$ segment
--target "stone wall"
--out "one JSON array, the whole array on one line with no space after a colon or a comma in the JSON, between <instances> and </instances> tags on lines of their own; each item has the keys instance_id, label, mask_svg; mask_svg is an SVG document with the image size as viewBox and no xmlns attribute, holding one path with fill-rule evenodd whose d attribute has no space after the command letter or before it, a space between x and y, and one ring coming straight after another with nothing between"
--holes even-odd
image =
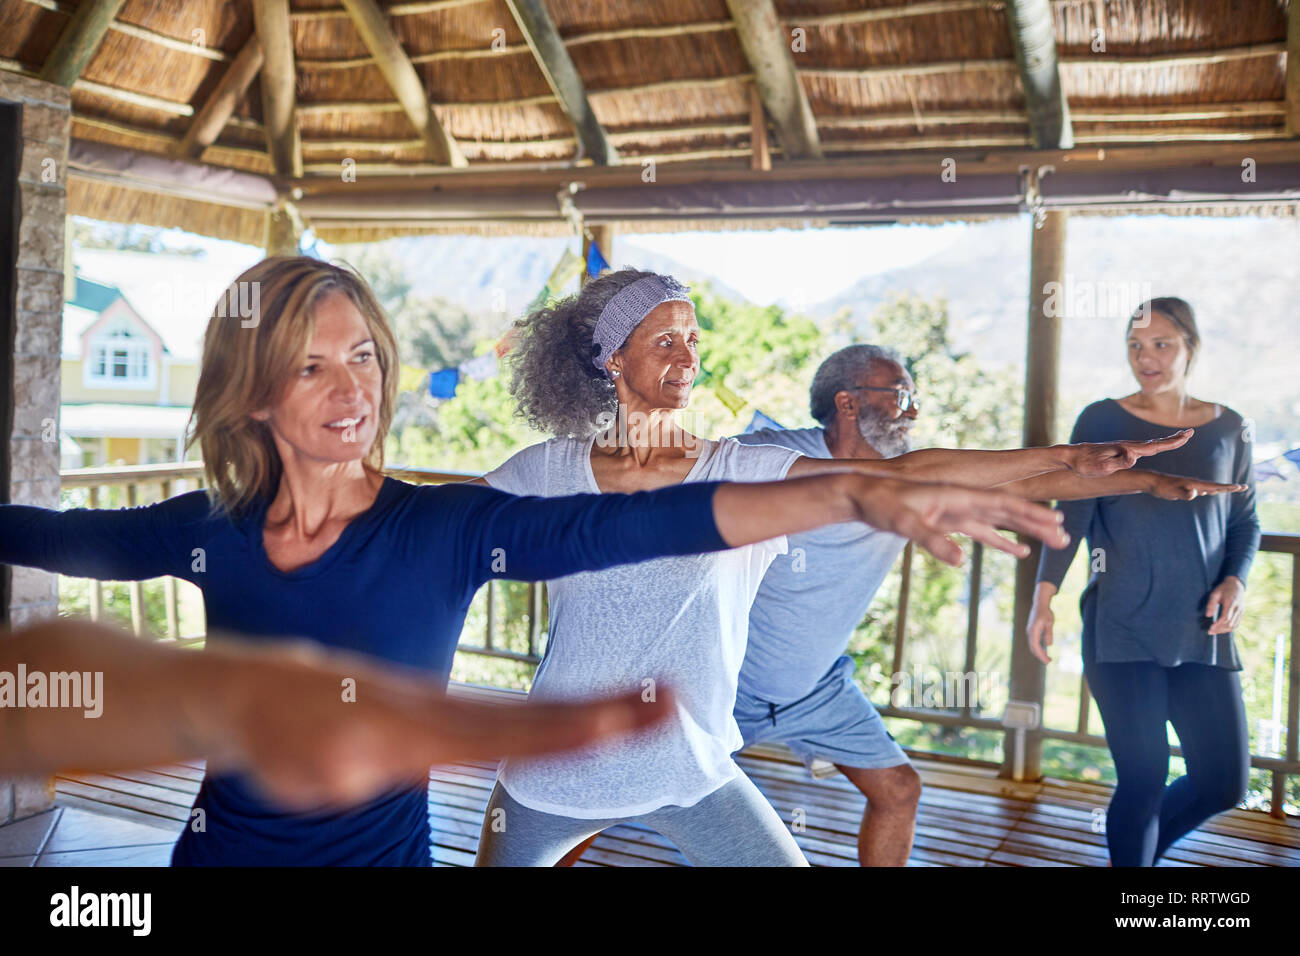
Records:
<instances>
[{"instance_id":1,"label":"stone wall","mask_svg":"<svg viewBox=\"0 0 1300 956\"><path fill-rule=\"evenodd\" d=\"M69 91L59 86L0 72L0 101L18 102L22 108L22 159L19 178L21 208L17 280L17 321L13 391L15 411L12 435L0 435L9 445L11 460L10 502L57 508L59 501L59 441L61 324L64 274L67 162L70 121ZM13 568L9 615L14 628L56 615L58 604L56 576L31 569ZM53 781L47 778L0 777L0 824L46 810L53 804Z\"/></svg>"}]
</instances>

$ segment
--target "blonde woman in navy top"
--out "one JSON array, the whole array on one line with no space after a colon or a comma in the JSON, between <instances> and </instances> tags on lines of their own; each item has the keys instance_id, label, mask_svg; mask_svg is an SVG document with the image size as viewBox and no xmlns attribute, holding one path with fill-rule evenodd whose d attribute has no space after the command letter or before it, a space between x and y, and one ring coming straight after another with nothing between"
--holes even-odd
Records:
<instances>
[{"instance_id":1,"label":"blonde woman in navy top","mask_svg":"<svg viewBox=\"0 0 1300 956\"><path fill-rule=\"evenodd\" d=\"M1249 740L1239 677L1240 659L1232 635L1243 619L1246 579L1260 540L1248 423L1234 410L1190 396L1186 382L1201 343L1192 309L1184 300L1167 296L1142 304L1128 323L1128 360L1140 390L1123 398L1093 403L1078 418L1071 441L1141 439L1184 427L1196 429L1190 441L1162 457L1161 467L1186 476L1243 486L1243 491L1179 504L1142 495L1061 502L1072 544L1064 550L1043 550L1028 635L1032 652L1045 663L1053 635L1052 601L1084 536L1095 562L1082 602L1084 671L1103 720L1118 778L1106 821L1107 841L1114 866L1153 866L1178 839L1215 814L1234 807L1245 795L1249 772ZM1187 773L1167 786L1169 754L1166 724L1172 723L1185 756Z\"/></svg>"}]
</instances>

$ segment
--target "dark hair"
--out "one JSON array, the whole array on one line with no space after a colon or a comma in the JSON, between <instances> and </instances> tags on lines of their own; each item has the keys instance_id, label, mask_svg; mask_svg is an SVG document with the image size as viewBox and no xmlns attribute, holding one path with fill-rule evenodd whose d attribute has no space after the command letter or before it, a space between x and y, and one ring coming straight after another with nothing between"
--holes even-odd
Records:
<instances>
[{"instance_id":1,"label":"dark hair","mask_svg":"<svg viewBox=\"0 0 1300 956\"><path fill-rule=\"evenodd\" d=\"M1189 303L1178 297L1166 296L1153 298L1139 305L1130 318L1126 327L1126 335L1132 330L1134 322L1140 317L1158 312L1169 320L1180 331L1189 353L1188 361L1185 371L1189 370L1199 351L1201 341L1193 309Z\"/></svg>"},{"instance_id":2,"label":"dark hair","mask_svg":"<svg viewBox=\"0 0 1300 956\"><path fill-rule=\"evenodd\" d=\"M614 384L593 364L593 333L598 319L606 304L627 285L652 273L628 268L602 274L589 282L576 294L547 305L515 324L521 336L508 361L514 370L509 389L517 403L517 414L538 430L557 436L587 437L600 429L600 414L617 415L618 401Z\"/></svg>"}]
</instances>

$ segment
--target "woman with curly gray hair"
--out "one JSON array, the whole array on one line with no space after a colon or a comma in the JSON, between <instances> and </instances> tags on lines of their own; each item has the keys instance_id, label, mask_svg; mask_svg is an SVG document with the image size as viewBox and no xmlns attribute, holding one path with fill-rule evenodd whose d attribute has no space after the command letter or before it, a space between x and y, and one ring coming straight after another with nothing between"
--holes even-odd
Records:
<instances>
[{"instance_id":1,"label":"woman with curly gray hair","mask_svg":"<svg viewBox=\"0 0 1300 956\"><path fill-rule=\"evenodd\" d=\"M748 634L748 611L767 566L788 546L779 537L722 553L656 559L607 571L578 573L550 582L549 643L532 690L542 699L572 699L635 685L651 700L659 685L672 685L676 701L670 718L634 736L596 744L566 757L512 760L504 763L485 816L476 865L552 865L574 844L620 821L635 820L663 832L696 865L807 865L784 823L730 756L742 743L732 712ZM700 481L774 482L800 494L765 494L762 511L790 516L819 511L819 499L837 494L831 483L848 477L860 494L887 478L945 479L976 488L1059 470L1104 476L1184 440L986 452L931 450L877 461L815 461L786 448L702 439L683 430L676 420L699 373L699 327L687 288L668 276L627 269L593 279L579 294L536 313L522 324L512 389L521 416L554 438L523 450L479 481L514 494L551 496L581 492L630 492ZM885 480L885 487L905 495L926 487L939 510L962 509L973 488ZM960 519L954 526L1001 550L1023 557L1029 549ZM895 524L884 509L858 512L877 528ZM949 564L961 555L940 545Z\"/></svg>"}]
</instances>

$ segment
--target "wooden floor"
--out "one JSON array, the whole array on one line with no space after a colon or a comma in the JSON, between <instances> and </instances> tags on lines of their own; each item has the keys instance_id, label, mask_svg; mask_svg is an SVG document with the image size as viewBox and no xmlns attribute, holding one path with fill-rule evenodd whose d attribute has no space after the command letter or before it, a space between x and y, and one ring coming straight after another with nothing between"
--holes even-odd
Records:
<instances>
[{"instance_id":1,"label":"wooden floor","mask_svg":"<svg viewBox=\"0 0 1300 956\"><path fill-rule=\"evenodd\" d=\"M1110 791L1104 786L1053 780L1037 784L1019 784L995 778L991 771L915 760L925 781L911 866L1106 866L1104 835L1093 831L1095 812L1106 806ZM40 835L42 818L0 830L0 866L111 865L138 866L167 865L172 844L183 825L202 776L202 763L193 763L122 774L85 774L57 778L57 807ZM800 807L805 829L794 834L813 866L856 866L856 832L865 801L844 777L816 780L784 749L758 747L742 753L740 763L788 823ZM1162 866L1300 866L1300 820L1278 821L1258 812L1232 810L1178 843ZM435 858L440 865L471 865L484 809L495 776L493 764L468 764L436 769L431 773L430 802ZM658 833L639 826L623 825L604 832L579 863L586 866L684 866L683 856Z\"/></svg>"}]
</instances>

